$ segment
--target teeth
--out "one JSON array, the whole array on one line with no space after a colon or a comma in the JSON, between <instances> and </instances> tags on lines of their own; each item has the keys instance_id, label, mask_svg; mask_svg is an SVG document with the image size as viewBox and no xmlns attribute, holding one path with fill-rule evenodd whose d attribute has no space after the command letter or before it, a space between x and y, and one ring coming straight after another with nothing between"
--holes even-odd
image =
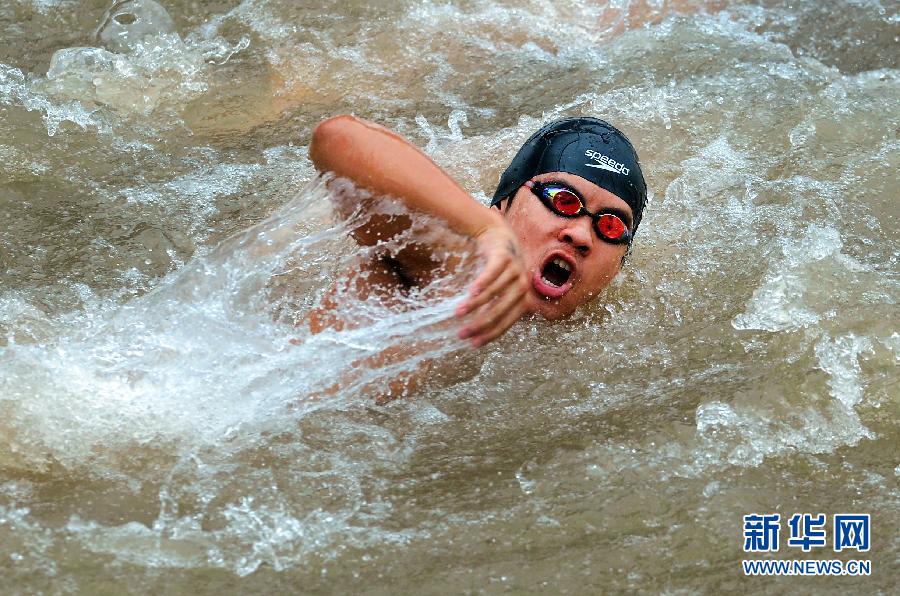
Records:
<instances>
[{"instance_id":1,"label":"teeth","mask_svg":"<svg viewBox=\"0 0 900 596\"><path fill-rule=\"evenodd\" d=\"M571 268L569 264L565 261L559 258L554 258L552 262L556 265L567 271L571 271Z\"/></svg>"}]
</instances>

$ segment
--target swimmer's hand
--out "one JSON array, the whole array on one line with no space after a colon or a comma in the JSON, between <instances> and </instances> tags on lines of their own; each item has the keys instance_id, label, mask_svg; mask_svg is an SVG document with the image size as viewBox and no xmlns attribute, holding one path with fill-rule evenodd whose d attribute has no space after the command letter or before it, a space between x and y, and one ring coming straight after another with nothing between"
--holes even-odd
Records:
<instances>
[{"instance_id":1,"label":"swimmer's hand","mask_svg":"<svg viewBox=\"0 0 900 596\"><path fill-rule=\"evenodd\" d=\"M499 337L527 311L527 299L528 282L517 239L505 222L501 221L487 228L475 237L479 254L485 261L485 267L470 287L469 296L457 309L455 314L460 318L474 312L473 318L457 333L461 339L469 339L474 347L479 347Z\"/></svg>"}]
</instances>

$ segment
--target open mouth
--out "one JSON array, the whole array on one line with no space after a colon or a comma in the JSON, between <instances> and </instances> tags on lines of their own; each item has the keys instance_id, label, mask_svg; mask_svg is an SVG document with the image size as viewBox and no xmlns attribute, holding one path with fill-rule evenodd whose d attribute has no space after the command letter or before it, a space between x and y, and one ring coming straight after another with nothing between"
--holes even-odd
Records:
<instances>
[{"instance_id":1,"label":"open mouth","mask_svg":"<svg viewBox=\"0 0 900 596\"><path fill-rule=\"evenodd\" d=\"M569 279L571 275L571 265L559 257L557 257L546 263L541 272L542 279L546 282L557 287L562 287Z\"/></svg>"},{"instance_id":2,"label":"open mouth","mask_svg":"<svg viewBox=\"0 0 900 596\"><path fill-rule=\"evenodd\" d=\"M549 257L535 274L532 285L539 294L547 298L558 298L565 294L571 287L575 265L571 260L559 254L554 254Z\"/></svg>"}]
</instances>

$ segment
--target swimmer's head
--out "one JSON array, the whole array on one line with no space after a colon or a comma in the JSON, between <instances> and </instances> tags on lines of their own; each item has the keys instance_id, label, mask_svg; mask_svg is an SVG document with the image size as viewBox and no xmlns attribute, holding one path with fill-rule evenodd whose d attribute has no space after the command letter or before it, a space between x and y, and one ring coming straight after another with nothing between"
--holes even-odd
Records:
<instances>
[{"instance_id":1,"label":"swimmer's head","mask_svg":"<svg viewBox=\"0 0 900 596\"><path fill-rule=\"evenodd\" d=\"M518 239L522 258L532 285L527 297L529 310L551 320L565 317L600 294L618 274L646 203L646 187L634 148L622 133L601 119L583 117L559 120L544 126L528 139L502 176L492 203L503 212L506 222Z\"/></svg>"},{"instance_id":2,"label":"swimmer's head","mask_svg":"<svg viewBox=\"0 0 900 596\"><path fill-rule=\"evenodd\" d=\"M562 172L578 176L621 198L632 209L633 219L632 233L637 230L646 202L647 190L636 152L630 142L623 133L603 120L590 117L575 117L557 120L542 127L525 142L501 177L491 205L499 207L501 201L514 195L521 186L538 175L553 172Z\"/></svg>"}]
</instances>

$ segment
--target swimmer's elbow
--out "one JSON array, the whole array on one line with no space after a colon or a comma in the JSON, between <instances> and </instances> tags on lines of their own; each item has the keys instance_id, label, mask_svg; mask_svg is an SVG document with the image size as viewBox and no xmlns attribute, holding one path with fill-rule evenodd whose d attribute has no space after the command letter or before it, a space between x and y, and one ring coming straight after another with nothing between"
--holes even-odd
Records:
<instances>
[{"instance_id":1,"label":"swimmer's elbow","mask_svg":"<svg viewBox=\"0 0 900 596\"><path fill-rule=\"evenodd\" d=\"M340 173L341 156L348 156L353 145L353 137L356 130L363 123L352 115L345 114L328 118L317 125L313 131L309 152L310 158L320 172L333 172Z\"/></svg>"},{"instance_id":2,"label":"swimmer's elbow","mask_svg":"<svg viewBox=\"0 0 900 596\"><path fill-rule=\"evenodd\" d=\"M319 123L313 130L313 144L324 142L341 137L356 128L362 125L362 121L350 114L343 114L331 117Z\"/></svg>"}]
</instances>

